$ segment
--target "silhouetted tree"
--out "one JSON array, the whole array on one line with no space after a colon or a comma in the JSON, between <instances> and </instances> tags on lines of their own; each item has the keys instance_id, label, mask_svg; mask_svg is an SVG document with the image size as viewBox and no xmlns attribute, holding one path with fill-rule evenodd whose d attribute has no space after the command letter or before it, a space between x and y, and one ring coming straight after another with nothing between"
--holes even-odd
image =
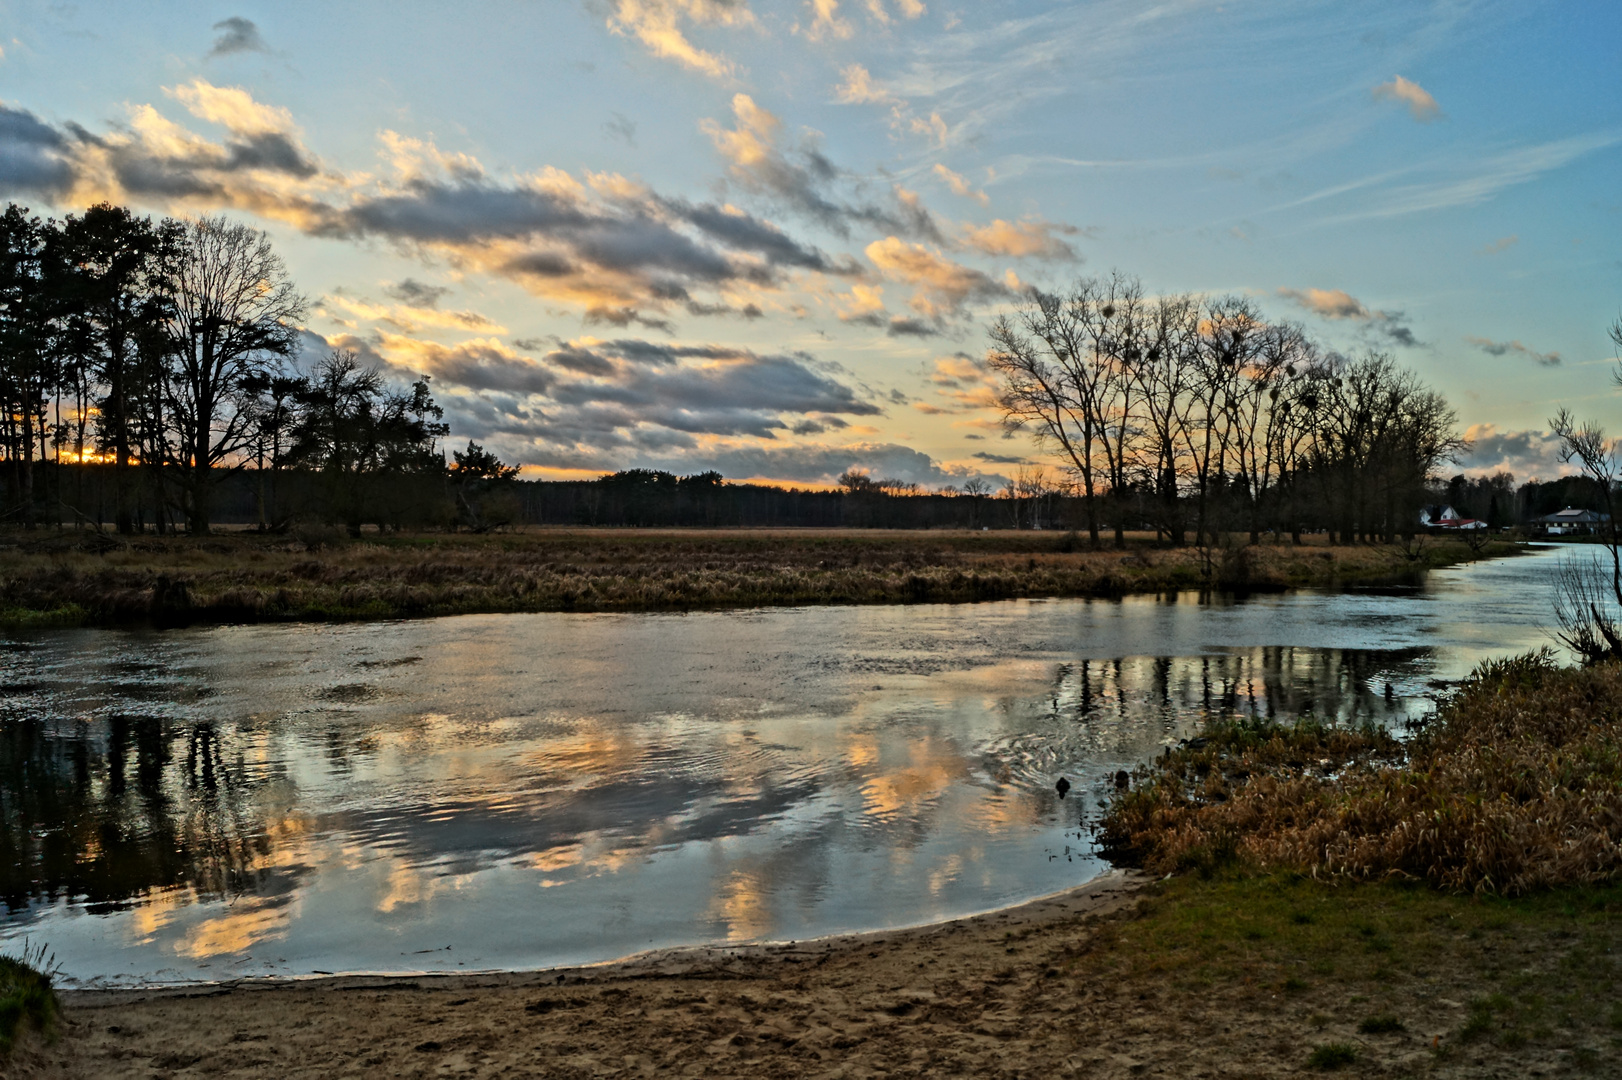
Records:
<instances>
[{"instance_id":1,"label":"silhouetted tree","mask_svg":"<svg viewBox=\"0 0 1622 1080\"><path fill-rule=\"evenodd\" d=\"M297 324L306 307L265 233L217 216L186 223L183 247L167 277L170 303L167 322L173 358L163 371L169 435L166 458L175 468L190 531L200 535L209 532L211 494L219 471L243 468L251 451L257 417L251 390L257 377L276 373L296 348Z\"/></svg>"}]
</instances>

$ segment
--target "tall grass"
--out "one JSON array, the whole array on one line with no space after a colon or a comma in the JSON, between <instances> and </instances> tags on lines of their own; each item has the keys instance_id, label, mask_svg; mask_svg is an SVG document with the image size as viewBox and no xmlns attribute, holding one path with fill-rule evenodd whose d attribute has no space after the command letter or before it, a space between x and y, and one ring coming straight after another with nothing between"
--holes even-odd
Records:
<instances>
[{"instance_id":1,"label":"tall grass","mask_svg":"<svg viewBox=\"0 0 1622 1080\"><path fill-rule=\"evenodd\" d=\"M48 1037L54 1033L59 1004L53 986L52 970L55 957L49 956L44 946L30 947L25 944L20 956L0 954L0 1055L9 1055L21 1030L27 1024Z\"/></svg>"},{"instance_id":2,"label":"tall grass","mask_svg":"<svg viewBox=\"0 0 1622 1080\"><path fill-rule=\"evenodd\" d=\"M1480 666L1440 707L1431 724L1405 745L1373 729L1350 731L1306 723L1284 726L1218 724L1201 747L1175 749L1141 772L1139 785L1113 802L1099 830L1102 847L1113 859L1159 872L1209 868L1235 859L1264 868L1297 870L1323 877L1420 879L1449 890L1515 895L1546 887L1603 881L1622 872L1622 666L1564 670L1546 651Z\"/></svg>"}]
</instances>

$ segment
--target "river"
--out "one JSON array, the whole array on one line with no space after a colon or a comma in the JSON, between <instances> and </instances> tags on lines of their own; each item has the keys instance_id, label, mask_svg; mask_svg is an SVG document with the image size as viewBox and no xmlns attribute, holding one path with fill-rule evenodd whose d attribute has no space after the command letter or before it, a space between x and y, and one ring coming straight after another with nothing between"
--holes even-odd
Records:
<instances>
[{"instance_id":1,"label":"river","mask_svg":"<svg viewBox=\"0 0 1622 1080\"><path fill-rule=\"evenodd\" d=\"M1206 715L1240 712L1405 724L1481 659L1546 645L1553 563L1582 549L1556 549L1433 572L1422 588L1342 593L1302 591L1245 598L1181 596L671 614L494 615L366 624L44 632L0 644L0 785L4 911L0 944L46 943L68 986L107 986L356 972L512 970L591 962L672 945L790 939L924 923L1019 902L1082 882L1101 870L1086 829L1112 776L1194 731ZM1061 775L1075 786L1063 800L1053 788Z\"/></svg>"}]
</instances>

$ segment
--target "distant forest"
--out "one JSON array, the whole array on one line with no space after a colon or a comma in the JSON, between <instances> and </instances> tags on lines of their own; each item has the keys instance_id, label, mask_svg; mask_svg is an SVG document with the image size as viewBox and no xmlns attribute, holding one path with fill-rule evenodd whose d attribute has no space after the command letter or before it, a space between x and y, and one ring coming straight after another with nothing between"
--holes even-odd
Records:
<instances>
[{"instance_id":1,"label":"distant forest","mask_svg":"<svg viewBox=\"0 0 1622 1080\"><path fill-rule=\"evenodd\" d=\"M847 471L835 490L800 490L632 469L591 481L531 483L474 441L445 455L449 431L425 377L402 387L339 350L300 371L293 364L306 305L264 232L218 218L155 221L107 204L51 221L12 203L0 218L0 522L27 528L49 525L206 534L216 523L278 531L316 524L347 529L497 528L518 524L1077 529L1099 542L1101 532L1151 529L1175 543L1204 542L1226 532L1291 534L1327 529L1345 543L1413 534L1422 505L1442 501L1501 527L1565 507L1599 503L1580 479L1515 487L1509 476L1439 482L1436 475L1461 446L1453 411L1441 397L1381 354L1354 361L1322 350L1294 326L1267 322L1244 298L1147 297L1125 277L1081 282L1062 296L1032 292L1021 307L992 324L987 364L1000 380L1004 421L1033 434L1062 466L1024 467L999 491L980 478L932 492L902 481Z\"/></svg>"}]
</instances>

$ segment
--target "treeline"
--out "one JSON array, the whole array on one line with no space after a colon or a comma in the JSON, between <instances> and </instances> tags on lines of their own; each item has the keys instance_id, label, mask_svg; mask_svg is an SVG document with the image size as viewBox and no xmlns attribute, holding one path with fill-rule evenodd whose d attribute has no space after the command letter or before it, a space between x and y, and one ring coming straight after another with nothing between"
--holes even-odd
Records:
<instances>
[{"instance_id":1,"label":"treeline","mask_svg":"<svg viewBox=\"0 0 1622 1080\"><path fill-rule=\"evenodd\" d=\"M1599 482L1586 475L1563 476L1549 481L1530 481L1517 486L1511 473L1499 473L1478 477L1454 476L1444 484L1433 485L1431 503L1449 505L1463 517L1484 520L1490 527L1501 528L1532 524L1546 516L1567 508L1609 513L1608 500Z\"/></svg>"},{"instance_id":2,"label":"treeline","mask_svg":"<svg viewBox=\"0 0 1622 1080\"><path fill-rule=\"evenodd\" d=\"M510 525L553 525L614 527L957 528L1073 528L1081 519L1080 500L1052 491L1036 497L1016 496L1008 488L995 494L911 491L790 489L768 484L727 482L716 472L684 477L651 470L627 470L588 481L528 481L491 477L494 469L509 470L475 445L473 463L467 451L455 451L450 469L368 477L353 499L341 498L333 476L308 469L246 467L218 477L212 499L214 524L283 530L327 522L360 533L362 525L383 530L457 528L487 529ZM109 464L91 463L46 469L48 483L78 494L86 525L110 524L116 475ZM46 521L73 524L75 517L44 517Z\"/></svg>"},{"instance_id":3,"label":"treeline","mask_svg":"<svg viewBox=\"0 0 1622 1080\"><path fill-rule=\"evenodd\" d=\"M306 305L264 232L218 218L154 221L105 203L59 221L39 218L13 203L0 216L0 446L8 496L4 518L31 528L38 520L110 521L120 533L211 530L221 483L251 469L257 524L275 529L300 516L337 522L357 534L365 523L397 527L458 522L484 528L501 519L500 487L517 472L471 442L448 467L438 443L447 431L424 377L402 391L348 353L334 352L302 374L292 366Z\"/></svg>"},{"instance_id":4,"label":"treeline","mask_svg":"<svg viewBox=\"0 0 1622 1080\"><path fill-rule=\"evenodd\" d=\"M1083 500L1087 531L1095 542L1106 524L1117 538L1141 521L1179 542L1206 542L1222 531L1246 531L1254 543L1269 528L1298 537L1303 529L1325 529L1345 543L1413 533L1435 470L1461 447L1456 417L1443 398L1381 354L1353 360L1324 350L1295 325L1267 321L1247 297L1145 296L1137 280L1120 275L1081 281L1064 294L1033 293L1019 309L993 323L988 361L1001 380L1001 403L1008 423L1030 430L1065 463Z\"/></svg>"}]
</instances>

